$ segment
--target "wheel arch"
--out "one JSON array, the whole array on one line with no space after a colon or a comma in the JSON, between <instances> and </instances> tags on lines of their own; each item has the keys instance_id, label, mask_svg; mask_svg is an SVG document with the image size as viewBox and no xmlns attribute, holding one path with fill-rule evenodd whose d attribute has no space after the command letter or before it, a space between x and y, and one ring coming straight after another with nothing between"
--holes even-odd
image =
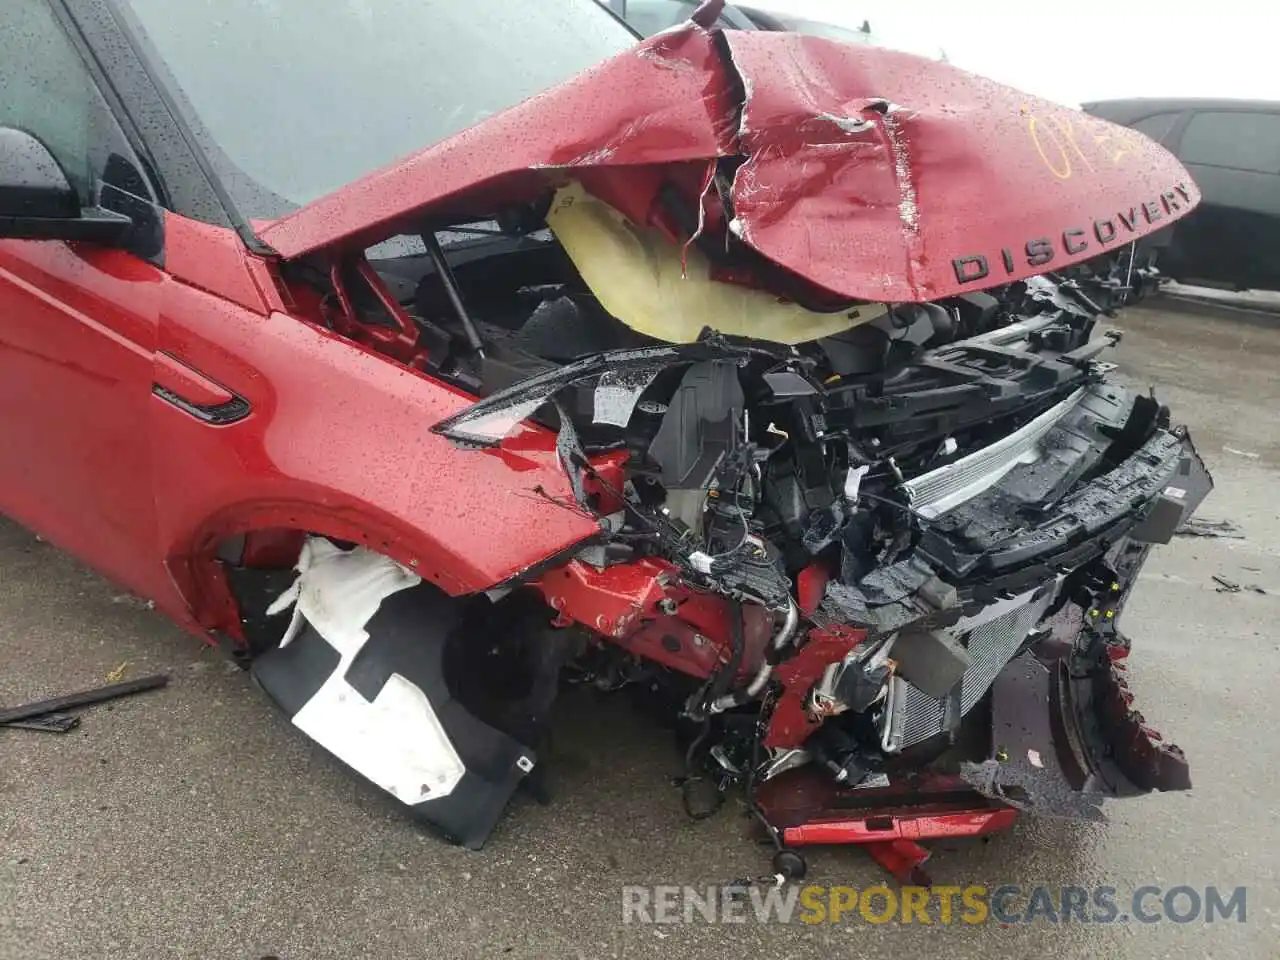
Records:
<instances>
[{"instance_id":1,"label":"wheel arch","mask_svg":"<svg viewBox=\"0 0 1280 960\"><path fill-rule=\"evenodd\" d=\"M184 542L170 550L164 562L188 608L187 615L202 633L219 633L242 643L239 607L227 577L224 555L225 546L238 538L279 531L294 531L301 537L315 535L362 546L393 559L453 597L475 594L474 584L486 578L482 571L469 567L460 550L421 529L369 506L359 509L306 498L271 498L228 505L205 519Z\"/></svg>"}]
</instances>

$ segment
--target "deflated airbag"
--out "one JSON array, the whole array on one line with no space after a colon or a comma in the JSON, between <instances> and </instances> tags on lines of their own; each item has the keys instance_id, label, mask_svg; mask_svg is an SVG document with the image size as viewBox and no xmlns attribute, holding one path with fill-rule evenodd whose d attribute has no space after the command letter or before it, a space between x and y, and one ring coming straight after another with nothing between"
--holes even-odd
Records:
<instances>
[{"instance_id":1,"label":"deflated airbag","mask_svg":"<svg viewBox=\"0 0 1280 960\"><path fill-rule=\"evenodd\" d=\"M634 224L574 181L557 192L546 220L584 280L608 312L639 332L671 343L691 343L709 326L721 334L795 344L829 336L882 316L887 309L881 304L867 304L848 311L816 313L764 291L714 281L708 260L695 245L683 250L666 239L659 231Z\"/></svg>"}]
</instances>

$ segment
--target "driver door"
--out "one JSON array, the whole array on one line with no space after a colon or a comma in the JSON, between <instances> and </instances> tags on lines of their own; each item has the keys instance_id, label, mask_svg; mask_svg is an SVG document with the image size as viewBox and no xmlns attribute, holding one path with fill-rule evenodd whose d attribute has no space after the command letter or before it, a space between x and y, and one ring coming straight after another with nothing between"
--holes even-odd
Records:
<instances>
[{"instance_id":1,"label":"driver door","mask_svg":"<svg viewBox=\"0 0 1280 960\"><path fill-rule=\"evenodd\" d=\"M0 125L31 133L49 149L79 197L80 205L125 208L138 225L133 249L112 248L85 241L13 239L5 236L5 219L0 215L0 510L129 588L152 597L163 591L163 570L156 555L155 509L147 427L160 294L167 277L160 268L160 214L141 166L71 36L46 0L9 0L0 34ZM0 155L0 175L15 168Z\"/></svg>"}]
</instances>

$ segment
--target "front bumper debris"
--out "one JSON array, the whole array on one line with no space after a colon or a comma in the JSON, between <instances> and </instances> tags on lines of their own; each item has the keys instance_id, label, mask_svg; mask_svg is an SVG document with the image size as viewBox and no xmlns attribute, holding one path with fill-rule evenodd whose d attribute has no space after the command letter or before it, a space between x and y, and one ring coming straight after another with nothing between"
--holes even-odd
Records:
<instances>
[{"instance_id":1,"label":"front bumper debris","mask_svg":"<svg viewBox=\"0 0 1280 960\"><path fill-rule=\"evenodd\" d=\"M898 702L891 693L885 712L897 720L887 725L904 760L927 743L947 746L941 757L921 768L907 763L869 775L858 785L841 786L810 766L786 772L759 786L758 811L780 845L867 844L880 862L900 879L921 866L912 849L884 844L980 835L1009 827L1020 812L1101 822L1105 799L1190 789L1191 779L1186 754L1163 738L1136 708L1125 674L1130 642L1116 626L1152 545L1168 541L1213 485L1187 434L1177 432L1144 447L1102 479L1112 491L1121 486L1138 495L1105 500L1086 487L1075 499L1099 508L1097 519L1077 511L1072 522L1111 534L1093 540L1091 556L1080 553L1089 540L1073 542L1067 551L1080 567L1011 601L995 602L972 620L978 627L958 633L970 665L958 687L960 698L933 699L897 675ZM962 729L946 718L958 705L969 718ZM986 759L961 759L960 745ZM1121 507L1130 513L1122 527L1115 522ZM782 700L797 700L796 691L784 690ZM987 709L969 713L982 700ZM1043 551L1045 539L1033 541Z\"/></svg>"}]
</instances>

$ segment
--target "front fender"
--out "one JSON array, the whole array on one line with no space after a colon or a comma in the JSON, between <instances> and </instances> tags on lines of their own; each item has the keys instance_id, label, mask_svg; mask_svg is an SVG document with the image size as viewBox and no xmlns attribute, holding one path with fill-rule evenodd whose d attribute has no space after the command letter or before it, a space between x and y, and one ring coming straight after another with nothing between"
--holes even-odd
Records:
<instances>
[{"instance_id":1,"label":"front fender","mask_svg":"<svg viewBox=\"0 0 1280 960\"><path fill-rule=\"evenodd\" d=\"M291 527L360 542L414 569L422 578L455 595L485 590L597 533L595 521L568 506L573 494L555 453L555 435L529 426L490 451L463 451L428 428L475 400L461 391L287 313L257 315L210 294L184 286L162 318L161 351L248 402L248 414L225 426L205 422L161 395L153 395L150 415L161 557L186 597L198 595L199 558L210 556L219 538L258 527Z\"/></svg>"}]
</instances>

